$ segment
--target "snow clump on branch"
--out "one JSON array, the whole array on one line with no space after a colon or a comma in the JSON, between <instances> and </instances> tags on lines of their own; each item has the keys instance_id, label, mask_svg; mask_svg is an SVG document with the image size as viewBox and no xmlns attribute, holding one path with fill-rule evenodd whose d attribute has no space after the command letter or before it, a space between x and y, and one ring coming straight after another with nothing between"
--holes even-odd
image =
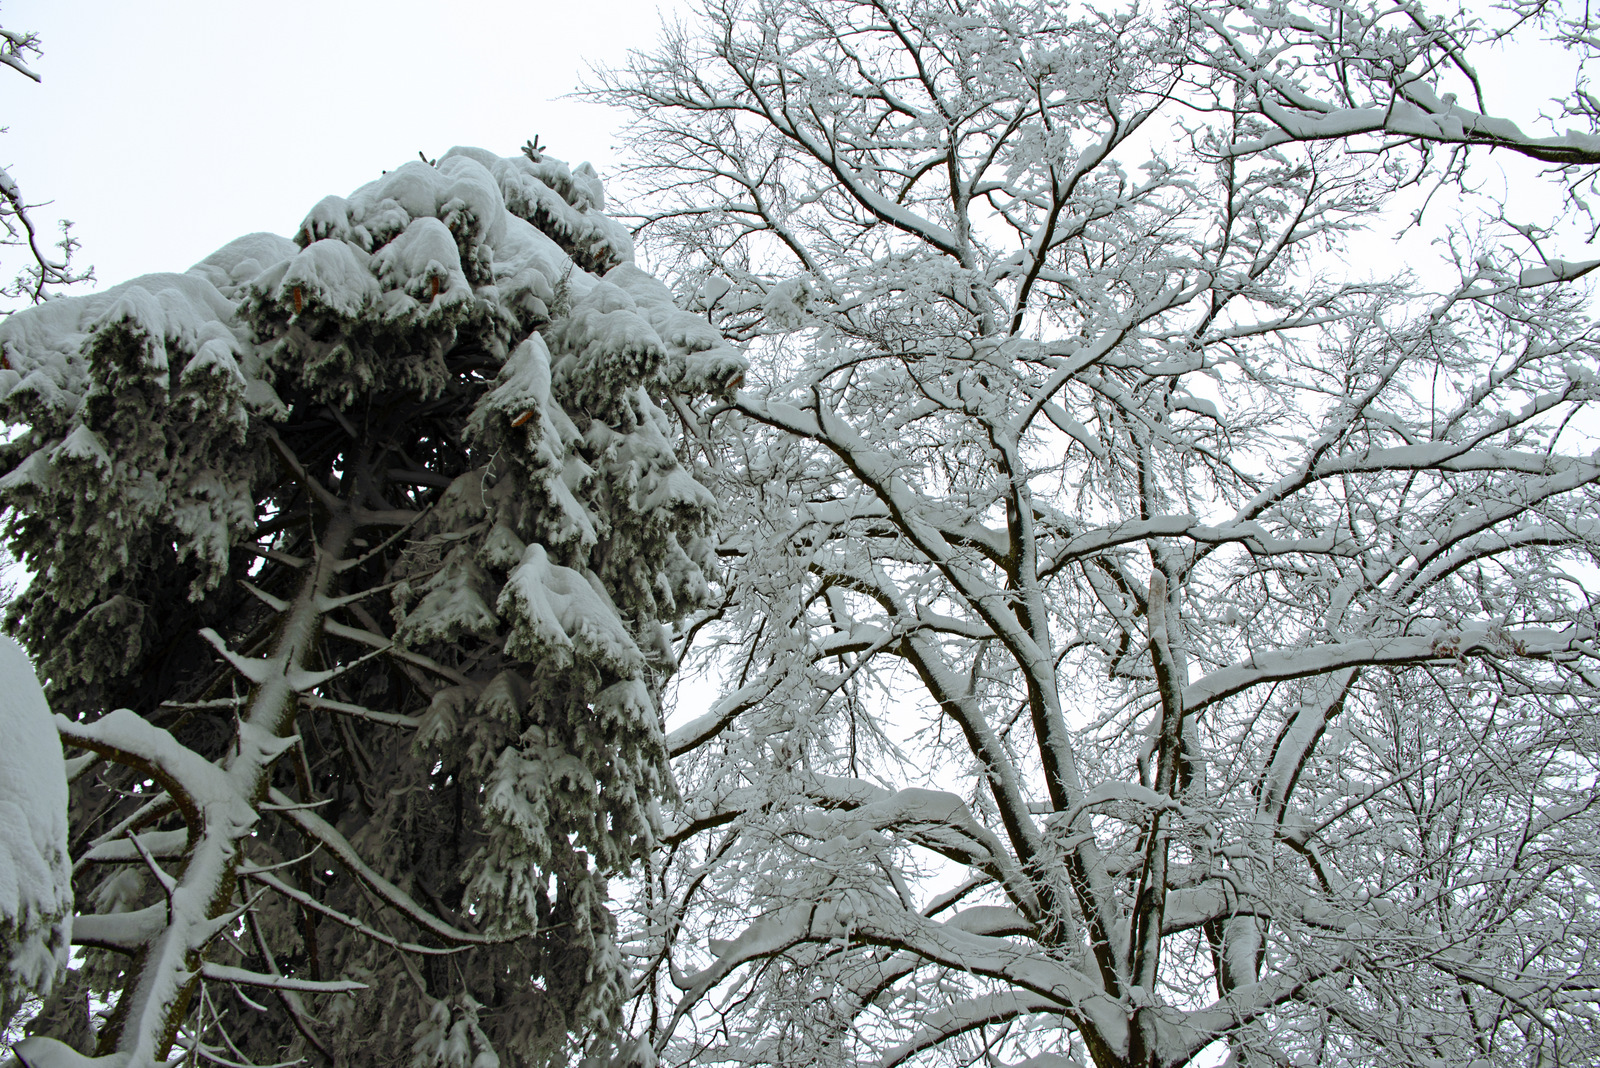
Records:
<instances>
[{"instance_id":1,"label":"snow clump on branch","mask_svg":"<svg viewBox=\"0 0 1600 1068\"><path fill-rule=\"evenodd\" d=\"M71 868L67 847L67 787L60 742L50 720L50 711L28 658L14 641L0 637L0 761L0 1006L9 1007L15 999L36 991L48 994L57 973L67 962L72 916Z\"/></svg>"},{"instance_id":2,"label":"snow clump on branch","mask_svg":"<svg viewBox=\"0 0 1600 1068\"><path fill-rule=\"evenodd\" d=\"M124 1065L162 1062L175 1047L272 1063L310 1050L329 1063L534 1064L566 1057L576 1034L613 1034L628 980L605 887L661 836L656 801L672 792L658 698L676 663L670 629L705 602L715 577L714 498L680 462L666 409L681 396L727 396L747 364L703 319L677 308L666 286L633 265L628 231L602 213L604 195L591 167L456 147L434 163L413 161L314 207L292 239L257 233L231 243L182 274L157 274L18 314L0 325L0 416L23 430L0 450L0 497L12 549L37 576L9 610L8 625L40 659L65 740L111 765L81 779L72 800L82 895L102 913L77 921L89 954L30 1026L34 1051L55 1040ZM274 989L283 1012L262 1014L213 987ZM79 1021L86 994L119 1006L93 1040Z\"/></svg>"}]
</instances>

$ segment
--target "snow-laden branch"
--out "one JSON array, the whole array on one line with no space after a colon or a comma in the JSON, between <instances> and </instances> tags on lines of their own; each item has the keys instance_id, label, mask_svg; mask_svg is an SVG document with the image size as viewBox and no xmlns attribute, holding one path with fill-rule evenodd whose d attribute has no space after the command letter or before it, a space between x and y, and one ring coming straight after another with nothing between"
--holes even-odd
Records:
<instances>
[{"instance_id":1,"label":"snow-laden branch","mask_svg":"<svg viewBox=\"0 0 1600 1068\"><path fill-rule=\"evenodd\" d=\"M417 903L411 896L371 868L344 836L319 816L294 804L293 799L275 789L267 795L280 807L278 816L294 825L309 838L324 847L332 858L368 887L381 899L419 927L448 942L459 945L504 943L523 937L526 932L514 932L502 935L482 935L460 929L448 923Z\"/></svg>"},{"instance_id":2,"label":"snow-laden branch","mask_svg":"<svg viewBox=\"0 0 1600 1068\"><path fill-rule=\"evenodd\" d=\"M210 980L271 989L311 993L348 993L359 990L367 989L367 984L346 980L319 981L290 976L272 975L207 961L202 964L201 973L202 977Z\"/></svg>"},{"instance_id":3,"label":"snow-laden branch","mask_svg":"<svg viewBox=\"0 0 1600 1068\"><path fill-rule=\"evenodd\" d=\"M684 978L680 1015L734 970L750 962L768 958L804 942L829 942L844 934L856 941L910 951L924 959L972 973L1002 979L1035 995L1058 1011L1076 1018L1093 1017L1098 1024L1115 1026L1114 1002L1074 971L1007 938L987 933L996 925L987 914L975 918L969 931L958 913L943 924L914 914L890 912L890 904L840 892L818 901L790 904L753 923L737 937L719 945L718 957L710 966Z\"/></svg>"},{"instance_id":4,"label":"snow-laden branch","mask_svg":"<svg viewBox=\"0 0 1600 1068\"><path fill-rule=\"evenodd\" d=\"M1255 686L1292 679L1317 676L1352 667L1458 660L1469 657L1526 658L1548 659L1576 655L1592 657L1591 634L1536 628L1504 629L1493 625L1455 630L1440 630L1428 635L1396 636L1274 650L1253 655L1246 661L1207 674L1184 688L1184 701L1194 712Z\"/></svg>"},{"instance_id":5,"label":"snow-laden branch","mask_svg":"<svg viewBox=\"0 0 1600 1068\"><path fill-rule=\"evenodd\" d=\"M242 877L259 882L300 905L327 917L377 943L420 955L446 955L461 951L462 946L444 948L427 946L398 940L357 919L327 905L308 894L293 887L267 872L247 866L241 866L240 873Z\"/></svg>"},{"instance_id":6,"label":"snow-laden branch","mask_svg":"<svg viewBox=\"0 0 1600 1068\"><path fill-rule=\"evenodd\" d=\"M1053 999L1015 991L1004 991L968 999L940 1009L919 1023L918 1031L908 1040L886 1053L879 1062L880 1068L896 1068L918 1054L977 1028L1003 1023L1025 1014L1059 1014L1061 1008Z\"/></svg>"},{"instance_id":7,"label":"snow-laden branch","mask_svg":"<svg viewBox=\"0 0 1600 1068\"><path fill-rule=\"evenodd\" d=\"M1291 142L1341 140L1368 133L1445 145L1480 146L1505 149L1543 162L1564 166L1600 164L1600 135L1571 130L1556 136L1527 135L1515 122L1477 112L1449 99L1441 99L1421 82L1411 82L1399 88L1385 106L1314 109L1293 107L1263 95L1260 112L1278 128L1274 133L1238 142L1228 147L1231 155L1244 156L1269 150ZM1267 74L1261 79L1268 92L1289 95L1283 83ZM1524 281L1522 285L1538 285L1539 281Z\"/></svg>"}]
</instances>

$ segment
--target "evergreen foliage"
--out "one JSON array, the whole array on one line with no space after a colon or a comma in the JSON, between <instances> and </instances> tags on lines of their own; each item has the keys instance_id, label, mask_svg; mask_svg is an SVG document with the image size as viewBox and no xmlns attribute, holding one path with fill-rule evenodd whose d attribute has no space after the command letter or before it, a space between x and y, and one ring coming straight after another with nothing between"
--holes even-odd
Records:
<instances>
[{"instance_id":1,"label":"evergreen foliage","mask_svg":"<svg viewBox=\"0 0 1600 1068\"><path fill-rule=\"evenodd\" d=\"M7 619L37 661L73 760L71 823L83 965L56 987L19 1050L31 1065L72 1062L66 1049L140 1068L186 1050L231 1061L491 1067L559 1060L582 1030L609 1031L626 990L606 888L660 833L656 801L672 792L658 713L659 689L674 667L669 630L709 592L714 501L677 460L662 403L669 394L721 394L743 369L743 359L632 262L629 233L606 215L596 173L528 151L510 159L459 147L432 164L414 161L312 209L293 241L261 233L236 240L183 274L161 274L21 312L1 325L0 417L20 428L0 453L10 546L35 576ZM85 1019L85 995L116 1001L108 1020Z\"/></svg>"},{"instance_id":2,"label":"evergreen foliage","mask_svg":"<svg viewBox=\"0 0 1600 1068\"><path fill-rule=\"evenodd\" d=\"M68 957L72 919L71 866L67 846L67 788L61 745L40 686L26 656L13 640L0 638L0 738L6 743L0 749L0 1018L9 1019L17 1002L37 992L48 992Z\"/></svg>"}]
</instances>

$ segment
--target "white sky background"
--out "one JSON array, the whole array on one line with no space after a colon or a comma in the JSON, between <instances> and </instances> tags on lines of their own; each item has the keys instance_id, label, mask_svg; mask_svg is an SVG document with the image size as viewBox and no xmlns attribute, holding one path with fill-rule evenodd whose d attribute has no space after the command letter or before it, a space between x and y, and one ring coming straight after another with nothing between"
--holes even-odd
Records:
<instances>
[{"instance_id":1,"label":"white sky background","mask_svg":"<svg viewBox=\"0 0 1600 1068\"><path fill-rule=\"evenodd\" d=\"M56 217L74 219L81 266L94 266L99 289L151 271L182 270L237 236L262 229L288 236L318 199L345 194L423 151L433 158L458 143L510 154L535 134L554 156L573 164L589 159L605 176L624 159L617 140L620 112L563 96L574 90L590 63L621 64L628 48L649 47L658 35L662 15L685 13L684 0L269 0L0 0L0 26L39 34L45 54L32 62L43 84L0 69L0 158L31 201L54 201L34 215L54 241ZM1480 66L1491 110L1545 133L1537 114L1571 86L1569 61L1557 49L1535 48ZM1428 255L1428 235L1414 233L1396 250L1390 226L1352 244L1352 258L1383 272ZM1528 161L1508 160L1513 173L1512 216L1520 221L1543 221L1553 193ZM1574 261L1596 255L1569 240L1551 253ZM1499 161L1478 152L1474 167L1481 178ZM14 274L18 256L11 250L0 262L0 276ZM1431 212L1437 225L1449 224L1448 204Z\"/></svg>"},{"instance_id":2,"label":"white sky background","mask_svg":"<svg viewBox=\"0 0 1600 1068\"><path fill-rule=\"evenodd\" d=\"M621 64L628 48L650 46L674 0L499 0L3 0L0 26L38 34L45 54L30 62L42 85L0 68L0 158L31 202L54 201L35 215L55 240L54 218L70 218L81 241L80 264L95 266L99 289L153 271L182 270L241 234L263 230L290 235L310 208L326 194L345 194L423 151L433 159L455 144L476 145L508 156L536 134L554 157L576 164L588 159L604 174L622 159L614 145L620 112L559 96L574 91L589 62ZM18 257L8 249L0 274L14 275Z\"/></svg>"}]
</instances>

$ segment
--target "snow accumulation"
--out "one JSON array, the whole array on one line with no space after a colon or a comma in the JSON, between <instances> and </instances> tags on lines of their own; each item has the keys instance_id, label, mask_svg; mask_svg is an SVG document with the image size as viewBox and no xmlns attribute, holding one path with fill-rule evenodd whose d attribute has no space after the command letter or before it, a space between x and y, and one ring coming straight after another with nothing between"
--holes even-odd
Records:
<instances>
[{"instance_id":1,"label":"snow accumulation","mask_svg":"<svg viewBox=\"0 0 1600 1068\"><path fill-rule=\"evenodd\" d=\"M497 387L473 420L477 432L490 417L545 430L529 438L558 467L574 432L550 397L552 375L578 403L601 400L614 373L634 373L695 393L723 393L738 383L746 362L702 318L677 308L667 287L630 263L633 247L626 229L602 213L603 193L591 167L523 156L503 159L479 148L453 148L434 165L412 160L345 197L329 196L314 207L292 240L264 233L239 238L184 272L145 276L101 292L28 309L0 323L0 419L31 425L33 453L0 479L0 503L38 514L76 493L125 502L112 530L90 532L101 544L84 546L82 532L63 530L61 552L87 572L75 587L92 590L125 564L129 529L168 522L186 534L180 549L212 564L190 593L203 596L227 571L227 550L253 528L247 436L258 423L288 414L278 390L287 380L317 400L346 404L373 389L406 389L437 395L450 381L441 355L469 324L504 323L487 337L526 336L514 352L491 352L505 367ZM672 507L704 492L663 470L639 486L639 501ZM592 544L596 533L561 478L551 478L548 493L565 509L570 537ZM646 425L627 448L671 450ZM632 409L653 409L630 394L615 415L626 431ZM108 441L103 431L114 424L140 428L134 440ZM206 431L175 440L184 413ZM526 332L551 321L550 339ZM571 462L568 482L582 476L581 464Z\"/></svg>"},{"instance_id":2,"label":"snow accumulation","mask_svg":"<svg viewBox=\"0 0 1600 1068\"><path fill-rule=\"evenodd\" d=\"M119 1058L113 1057L92 1058L84 1056L63 1043L44 1036L29 1036L15 1044L12 1049L24 1068L105 1068L116 1063ZM168 1063L181 1063L181 1058Z\"/></svg>"},{"instance_id":3,"label":"snow accumulation","mask_svg":"<svg viewBox=\"0 0 1600 1068\"><path fill-rule=\"evenodd\" d=\"M0 637L0 780L0 953L4 959L0 980L9 996L49 991L58 969L65 965L70 941L73 903L67 832L68 795L62 749L44 694L26 654L12 638Z\"/></svg>"},{"instance_id":4,"label":"snow accumulation","mask_svg":"<svg viewBox=\"0 0 1600 1068\"><path fill-rule=\"evenodd\" d=\"M551 562L543 545L529 544L518 567L512 571L501 597L507 615L515 621L513 637L507 649L536 660L544 649L552 650L557 663L569 663L574 648L627 678L642 666L643 656L627 633L609 596L589 575Z\"/></svg>"},{"instance_id":5,"label":"snow accumulation","mask_svg":"<svg viewBox=\"0 0 1600 1068\"><path fill-rule=\"evenodd\" d=\"M678 464L659 397L673 390L724 396L738 384L747 362L700 317L677 308L669 289L633 265L629 231L603 214L604 194L591 167L456 147L435 163L411 161L348 195L321 200L290 239L261 233L234 241L183 273L158 274L25 310L0 323L0 419L23 426L0 482L0 509L71 520L38 526L24 553L51 585L51 601L26 615L21 637L40 650L70 621L80 644L54 656L47 673L68 693L74 679L114 675L145 654L119 638L138 631L144 544L171 545L199 565L187 595L197 600L233 575L233 553L253 539L261 494L294 459L279 432L307 411L340 410L380 392L423 406L450 390L474 390L462 438L501 460L495 471L391 470L393 482L445 488L413 531L406 580L396 585L393 642L458 683L433 702L427 730L445 726L445 711L474 701L479 720L448 739L489 739L503 759L485 761L483 849L466 892L485 901L484 936L441 921L361 857L338 828L273 792L272 805L389 906L448 943L486 948L532 931L548 887L543 863L562 850L580 915L602 915L603 873L621 869L649 836L667 772L651 673L673 655L661 627L704 599L712 551L704 529L715 499ZM62 744L102 743L157 766L206 816L196 842L159 830L101 846L98 860L184 853L160 905L79 917L80 943L146 953L115 1056L88 1059L48 1036L27 1037L13 1048L25 1068L159 1063L174 1040L168 1023L194 985L193 951L218 932L208 910L258 821L256 776L292 739L252 713L226 762L212 761L126 709L87 720L51 716L24 652L7 638L0 656L0 854L0 939L7 992L46 990L65 961L73 923ZM430 1063L492 1068L514 1017L470 1025L475 1008L465 996L444 1011L436 1043L412 1051ZM472 640L526 661L486 685L426 659L427 646ZM593 680L594 723L565 724L565 705L529 710L532 677L572 671ZM270 976L207 959L198 974L217 983L353 995L365 982ZM301 692L332 676L232 651L222 633L201 631L249 683L266 685L270 666ZM611 937L599 927L567 938L589 947L595 999L610 998ZM304 692L301 698L383 722L413 721ZM493 732L526 713L532 724L510 743ZM369 632L324 619L328 633L365 639ZM612 555L589 553L604 538Z\"/></svg>"},{"instance_id":6,"label":"snow accumulation","mask_svg":"<svg viewBox=\"0 0 1600 1068\"><path fill-rule=\"evenodd\" d=\"M293 241L266 233L238 238L182 274L148 275L95 294L29 309L0 323L0 397L7 408L28 407L30 425L55 428L51 446L68 436L91 385L91 360L113 357L117 338L131 341L138 354L122 377L183 367L183 386L203 370L219 377L233 402L227 414L241 428L252 415L278 416L284 409L272 385L277 370L294 371L332 398L384 386L440 387L417 362L388 359L384 341L419 326L438 328L443 338L471 318L507 316L542 322L572 307L583 342L567 359L580 366L589 347L653 353L669 381L689 389L720 393L743 371L744 361L702 318L677 308L667 287L630 263L634 251L626 228L601 212L605 196L587 163L572 169L551 158L501 158L481 149L457 147L433 165L413 160L344 197L325 197L307 217ZM256 344L242 308L288 326L274 345ZM26 465L11 478L45 477L53 466ZM318 340L329 336L367 341L356 354L344 343ZM542 393L530 380L521 392Z\"/></svg>"}]
</instances>

